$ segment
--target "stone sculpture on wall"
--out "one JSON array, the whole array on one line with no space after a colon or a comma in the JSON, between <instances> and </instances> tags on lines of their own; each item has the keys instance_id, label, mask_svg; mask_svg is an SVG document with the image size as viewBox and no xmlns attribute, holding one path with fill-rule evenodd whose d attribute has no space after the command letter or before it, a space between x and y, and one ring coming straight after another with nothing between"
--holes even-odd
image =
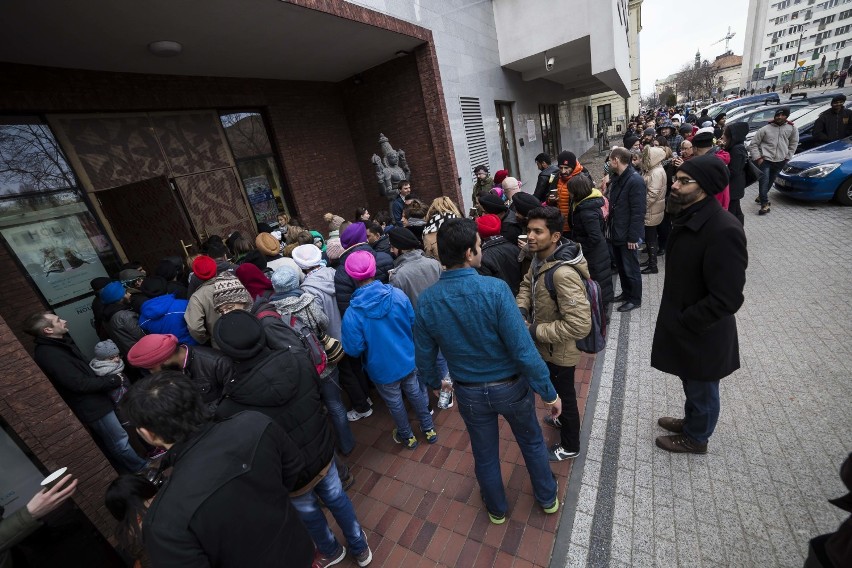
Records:
<instances>
[{"instance_id":1,"label":"stone sculpture on wall","mask_svg":"<svg viewBox=\"0 0 852 568\"><path fill-rule=\"evenodd\" d=\"M402 149L394 150L385 136L381 133L379 140L382 153L382 158L375 154L372 156L371 161L375 165L380 194L390 200L395 199L399 193L399 182L410 179L410 170L407 163L405 153Z\"/></svg>"}]
</instances>

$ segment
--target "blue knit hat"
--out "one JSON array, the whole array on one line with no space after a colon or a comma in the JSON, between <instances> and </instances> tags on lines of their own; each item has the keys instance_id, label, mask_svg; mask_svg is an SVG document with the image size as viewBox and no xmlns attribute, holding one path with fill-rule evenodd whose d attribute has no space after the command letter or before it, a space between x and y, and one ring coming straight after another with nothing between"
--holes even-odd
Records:
<instances>
[{"instance_id":1,"label":"blue knit hat","mask_svg":"<svg viewBox=\"0 0 852 568\"><path fill-rule=\"evenodd\" d=\"M299 286L299 276L291 265L282 265L274 271L270 278L275 292L280 293L288 292L295 289Z\"/></svg>"},{"instance_id":2,"label":"blue knit hat","mask_svg":"<svg viewBox=\"0 0 852 568\"><path fill-rule=\"evenodd\" d=\"M125 294L125 289L122 283L118 281L112 281L103 288L100 292L100 298L104 305L107 305L115 303L123 299Z\"/></svg>"}]
</instances>

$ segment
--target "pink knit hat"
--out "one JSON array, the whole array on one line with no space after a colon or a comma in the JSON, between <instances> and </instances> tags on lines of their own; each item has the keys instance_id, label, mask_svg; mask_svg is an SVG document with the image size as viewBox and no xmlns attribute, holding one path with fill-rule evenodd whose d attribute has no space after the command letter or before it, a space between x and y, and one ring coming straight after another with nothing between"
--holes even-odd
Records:
<instances>
[{"instance_id":1,"label":"pink knit hat","mask_svg":"<svg viewBox=\"0 0 852 568\"><path fill-rule=\"evenodd\" d=\"M135 367L145 369L150 369L162 363L174 353L178 345L178 341L177 337L171 334L149 334L140 339L128 352L128 362Z\"/></svg>"},{"instance_id":2,"label":"pink knit hat","mask_svg":"<svg viewBox=\"0 0 852 568\"><path fill-rule=\"evenodd\" d=\"M345 272L356 281L366 280L374 277L376 273L376 263L375 258L371 252L362 250L354 252L348 256L345 262Z\"/></svg>"}]
</instances>

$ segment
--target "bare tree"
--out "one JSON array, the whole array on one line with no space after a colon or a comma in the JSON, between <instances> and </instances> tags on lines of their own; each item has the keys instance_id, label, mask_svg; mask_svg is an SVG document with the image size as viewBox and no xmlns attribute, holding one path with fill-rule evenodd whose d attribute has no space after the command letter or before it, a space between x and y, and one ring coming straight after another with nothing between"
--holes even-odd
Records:
<instances>
[{"instance_id":1,"label":"bare tree","mask_svg":"<svg viewBox=\"0 0 852 568\"><path fill-rule=\"evenodd\" d=\"M0 125L0 195L68 188L77 186L73 174L47 125L39 124Z\"/></svg>"}]
</instances>

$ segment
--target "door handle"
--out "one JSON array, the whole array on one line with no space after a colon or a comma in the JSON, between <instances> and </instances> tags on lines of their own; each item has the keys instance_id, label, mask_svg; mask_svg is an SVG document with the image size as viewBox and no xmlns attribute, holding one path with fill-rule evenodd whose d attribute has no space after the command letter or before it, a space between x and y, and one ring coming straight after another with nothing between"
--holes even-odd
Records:
<instances>
[{"instance_id":1,"label":"door handle","mask_svg":"<svg viewBox=\"0 0 852 568\"><path fill-rule=\"evenodd\" d=\"M188 258L189 254L188 249L194 246L193 245L192 243L187 244L186 245L182 239L180 241L183 251L185 257Z\"/></svg>"}]
</instances>

